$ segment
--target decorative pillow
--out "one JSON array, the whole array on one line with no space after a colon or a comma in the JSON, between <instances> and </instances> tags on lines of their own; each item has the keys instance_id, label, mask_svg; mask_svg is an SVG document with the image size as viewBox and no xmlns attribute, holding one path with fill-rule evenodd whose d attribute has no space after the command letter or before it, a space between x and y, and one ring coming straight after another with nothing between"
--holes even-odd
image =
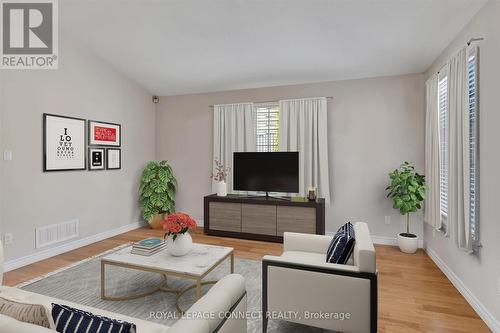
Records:
<instances>
[{"instance_id":1,"label":"decorative pillow","mask_svg":"<svg viewBox=\"0 0 500 333\"><path fill-rule=\"evenodd\" d=\"M345 264L347 263L353 251L355 243L355 238L353 226L350 222L348 222L340 227L334 236L329 246L327 253L326 260L328 263Z\"/></svg>"},{"instance_id":2,"label":"decorative pillow","mask_svg":"<svg viewBox=\"0 0 500 333\"><path fill-rule=\"evenodd\" d=\"M19 321L40 326L48 328L51 328L50 322L49 315L45 306L38 304L34 304L24 303L4 296L0 296L0 314L8 316Z\"/></svg>"},{"instance_id":3,"label":"decorative pillow","mask_svg":"<svg viewBox=\"0 0 500 333\"><path fill-rule=\"evenodd\" d=\"M135 324L112 319L106 317L94 315L94 314L62 305L52 303L52 314L56 327L56 332L67 333L75 333L79 332L94 333L102 332L111 333L136 333L136 328Z\"/></svg>"}]
</instances>

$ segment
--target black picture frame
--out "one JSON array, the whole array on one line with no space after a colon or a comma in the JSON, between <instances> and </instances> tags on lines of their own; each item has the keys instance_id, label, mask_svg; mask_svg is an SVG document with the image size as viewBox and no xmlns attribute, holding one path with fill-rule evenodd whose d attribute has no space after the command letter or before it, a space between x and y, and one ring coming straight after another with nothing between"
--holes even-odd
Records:
<instances>
[{"instance_id":1,"label":"black picture frame","mask_svg":"<svg viewBox=\"0 0 500 333\"><path fill-rule=\"evenodd\" d=\"M120 170L121 168L122 162L122 158L121 149L119 148L107 148L106 151L106 169L109 170ZM117 167L110 167L109 164L109 152L111 151L118 151L119 155L119 166Z\"/></svg>"},{"instance_id":2,"label":"black picture frame","mask_svg":"<svg viewBox=\"0 0 500 333\"><path fill-rule=\"evenodd\" d=\"M105 170L106 168L106 158L105 156L106 152L104 148L96 147L88 147L88 170L91 171L98 171ZM101 155L100 157L101 159L101 167L96 167L93 165L94 159L93 161L93 157L91 154L95 151L100 151Z\"/></svg>"},{"instance_id":3,"label":"black picture frame","mask_svg":"<svg viewBox=\"0 0 500 333\"><path fill-rule=\"evenodd\" d=\"M121 124L108 122L93 120L88 120L87 133L88 131L88 145L91 146L97 146L116 147L121 147L121 139L122 137ZM99 124L104 125L113 126L118 128L118 140L117 144L112 144L104 142L95 143L92 139L92 124Z\"/></svg>"},{"instance_id":4,"label":"black picture frame","mask_svg":"<svg viewBox=\"0 0 500 333\"><path fill-rule=\"evenodd\" d=\"M87 169L86 150L87 135L86 124L86 119L47 113L43 113L42 116L43 121L42 122L42 142L43 158L42 164L43 172L73 171L81 171ZM82 149L83 155L83 167L79 168L48 168L48 159L47 142L48 144L47 135L48 135L47 131L48 119L50 117L68 119L83 122L83 145Z\"/></svg>"}]
</instances>

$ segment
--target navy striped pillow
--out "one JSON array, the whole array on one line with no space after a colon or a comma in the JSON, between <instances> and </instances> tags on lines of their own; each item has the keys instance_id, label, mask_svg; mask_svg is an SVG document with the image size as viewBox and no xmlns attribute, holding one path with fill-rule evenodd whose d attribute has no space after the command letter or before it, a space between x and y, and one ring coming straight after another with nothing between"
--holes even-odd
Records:
<instances>
[{"instance_id":1,"label":"navy striped pillow","mask_svg":"<svg viewBox=\"0 0 500 333\"><path fill-rule=\"evenodd\" d=\"M95 315L91 313L76 309L66 306L52 303L52 314L56 327L56 332L65 333L136 333L136 328L135 324Z\"/></svg>"},{"instance_id":2,"label":"navy striped pillow","mask_svg":"<svg viewBox=\"0 0 500 333\"><path fill-rule=\"evenodd\" d=\"M347 223L340 227L337 232L334 236L330 244L327 252L326 261L329 263L346 264L350 257L353 251L355 243L355 236L353 226L351 222L347 222Z\"/></svg>"}]
</instances>

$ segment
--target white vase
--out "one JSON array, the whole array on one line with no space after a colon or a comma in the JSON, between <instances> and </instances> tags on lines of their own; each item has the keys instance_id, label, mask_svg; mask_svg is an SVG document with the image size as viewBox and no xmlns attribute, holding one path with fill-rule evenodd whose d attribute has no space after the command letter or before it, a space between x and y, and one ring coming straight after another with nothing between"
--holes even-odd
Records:
<instances>
[{"instance_id":1,"label":"white vase","mask_svg":"<svg viewBox=\"0 0 500 333\"><path fill-rule=\"evenodd\" d=\"M183 234L178 234L174 239L174 235L168 236L167 241L167 249L170 255L175 256L183 256L190 252L193 243L191 235L187 231Z\"/></svg>"},{"instance_id":2,"label":"white vase","mask_svg":"<svg viewBox=\"0 0 500 333\"><path fill-rule=\"evenodd\" d=\"M402 233L398 235L398 245L400 249L402 252L412 254L416 252L418 248L418 238L416 235L404 233Z\"/></svg>"},{"instance_id":3,"label":"white vase","mask_svg":"<svg viewBox=\"0 0 500 333\"><path fill-rule=\"evenodd\" d=\"M218 182L216 182L216 184L217 196L221 196L223 197L227 196L227 186L226 182L220 181Z\"/></svg>"}]
</instances>

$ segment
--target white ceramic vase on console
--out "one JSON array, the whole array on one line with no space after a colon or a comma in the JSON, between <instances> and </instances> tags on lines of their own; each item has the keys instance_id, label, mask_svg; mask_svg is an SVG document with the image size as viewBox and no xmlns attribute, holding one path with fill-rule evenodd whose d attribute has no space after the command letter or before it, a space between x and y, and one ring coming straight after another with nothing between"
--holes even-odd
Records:
<instances>
[{"instance_id":1,"label":"white ceramic vase on console","mask_svg":"<svg viewBox=\"0 0 500 333\"><path fill-rule=\"evenodd\" d=\"M217 196L221 196L223 197L227 196L227 186L226 182L221 181L217 181L219 182L216 182L216 186Z\"/></svg>"},{"instance_id":2,"label":"white ceramic vase on console","mask_svg":"<svg viewBox=\"0 0 500 333\"><path fill-rule=\"evenodd\" d=\"M176 257L183 256L190 252L192 248L193 243L192 238L188 231L183 234L177 234L174 241L174 235L169 235L167 239L167 249L169 254Z\"/></svg>"}]
</instances>

